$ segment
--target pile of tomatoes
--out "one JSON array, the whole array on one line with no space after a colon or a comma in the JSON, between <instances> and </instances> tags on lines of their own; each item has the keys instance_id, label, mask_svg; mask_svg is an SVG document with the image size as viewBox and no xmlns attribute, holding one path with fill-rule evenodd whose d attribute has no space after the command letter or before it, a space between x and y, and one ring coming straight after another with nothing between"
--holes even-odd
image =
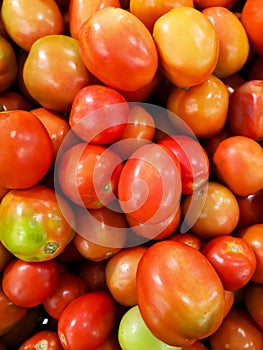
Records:
<instances>
[{"instance_id":1,"label":"pile of tomatoes","mask_svg":"<svg viewBox=\"0 0 263 350\"><path fill-rule=\"evenodd\" d=\"M263 349L263 24L263 0L257 0L44 0L2 0L0 10L0 273L0 350L184 350Z\"/></svg>"}]
</instances>

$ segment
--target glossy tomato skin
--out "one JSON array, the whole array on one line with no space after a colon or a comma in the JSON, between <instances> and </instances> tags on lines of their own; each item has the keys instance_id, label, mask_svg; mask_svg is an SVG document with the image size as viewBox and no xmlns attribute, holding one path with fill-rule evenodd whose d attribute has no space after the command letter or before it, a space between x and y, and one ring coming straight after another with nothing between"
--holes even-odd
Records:
<instances>
[{"instance_id":1,"label":"glossy tomato skin","mask_svg":"<svg viewBox=\"0 0 263 350\"><path fill-rule=\"evenodd\" d=\"M134 91L144 87L152 81L158 68L158 57L156 48L151 34L139 19L128 11L121 8L116 8L110 7L99 10L88 20L83 24L79 33L79 45L81 58L89 71L102 82L107 85L121 91Z\"/></svg>"},{"instance_id":2,"label":"glossy tomato skin","mask_svg":"<svg viewBox=\"0 0 263 350\"><path fill-rule=\"evenodd\" d=\"M230 98L229 105L228 119L230 128L235 135L241 135L249 137L256 140L263 138L263 117L261 112L263 105L263 100L262 95L263 85L262 80L250 80L245 82L234 91Z\"/></svg>"},{"instance_id":3,"label":"glossy tomato skin","mask_svg":"<svg viewBox=\"0 0 263 350\"><path fill-rule=\"evenodd\" d=\"M103 344L110 335L114 328L116 313L116 305L109 293L102 291L95 291L83 294L70 303L62 313L58 322L58 332L59 338L65 350L96 350Z\"/></svg>"},{"instance_id":4,"label":"glossy tomato skin","mask_svg":"<svg viewBox=\"0 0 263 350\"><path fill-rule=\"evenodd\" d=\"M69 117L69 123L74 133L84 141L88 143L99 144L109 144L119 140L123 132L128 121L129 113L129 107L124 97L117 91L109 87L95 84L90 85L85 87L78 92L74 98Z\"/></svg>"},{"instance_id":5,"label":"glossy tomato skin","mask_svg":"<svg viewBox=\"0 0 263 350\"><path fill-rule=\"evenodd\" d=\"M37 349L43 347L49 350L62 350L64 349L59 340L57 332L53 331L46 330L42 330L35 333L26 340L21 344L18 350L32 350Z\"/></svg>"},{"instance_id":6,"label":"glossy tomato skin","mask_svg":"<svg viewBox=\"0 0 263 350\"><path fill-rule=\"evenodd\" d=\"M223 183L225 183L235 195L246 196L255 193L263 188L263 148L254 140L245 136L231 136L221 141L213 154L212 165L215 173ZM239 172L241 168L243 172ZM237 172L239 175L237 178Z\"/></svg>"},{"instance_id":7,"label":"glossy tomato skin","mask_svg":"<svg viewBox=\"0 0 263 350\"><path fill-rule=\"evenodd\" d=\"M180 242L165 240L167 241L158 242L150 247L140 260L137 271L137 291L138 305L143 318L147 326L155 336L166 343L171 345L182 346L190 345L199 339L206 337L217 329L222 321L225 305L225 299L223 286L217 274L212 266L204 256L198 250ZM183 275L184 283L181 283ZM205 280L207 283L200 282Z\"/></svg>"},{"instance_id":8,"label":"glossy tomato skin","mask_svg":"<svg viewBox=\"0 0 263 350\"><path fill-rule=\"evenodd\" d=\"M70 108L75 95L80 89L94 81L94 79L84 65L80 57L78 45L78 40L66 35L58 34L54 34L45 36L37 40L32 46L25 61L22 75L25 86L28 92L32 97L36 101L43 107L51 109L60 112L68 112Z\"/></svg>"},{"instance_id":9,"label":"glossy tomato skin","mask_svg":"<svg viewBox=\"0 0 263 350\"><path fill-rule=\"evenodd\" d=\"M228 290L236 290L245 286L250 280L254 274L256 267L256 257L252 247L241 238L225 235L227 236L222 236L216 237L207 242L202 250L202 252L214 267L220 278L225 289Z\"/></svg>"},{"instance_id":10,"label":"glossy tomato skin","mask_svg":"<svg viewBox=\"0 0 263 350\"><path fill-rule=\"evenodd\" d=\"M55 260L36 262L28 262L18 259L13 259L7 267L4 272L2 283L3 290L6 295L14 304L24 308L33 307L39 305L48 297L52 294L55 289L58 282L59 274L58 266ZM31 288L33 284L36 288Z\"/></svg>"},{"instance_id":11,"label":"glossy tomato skin","mask_svg":"<svg viewBox=\"0 0 263 350\"><path fill-rule=\"evenodd\" d=\"M0 155L2 164L0 174L0 184L5 187L13 189L13 188L20 189L28 188L37 184L44 176L48 171L52 162L53 153L51 140L47 131L38 118L28 111L20 110L11 110L9 111L4 111L0 113L1 137L0 145L1 153Z\"/></svg>"},{"instance_id":12,"label":"glossy tomato skin","mask_svg":"<svg viewBox=\"0 0 263 350\"><path fill-rule=\"evenodd\" d=\"M16 52L11 44L5 37L1 36L0 37L0 52L1 56L0 61L0 92L3 92L7 90L15 81L17 72L18 72L18 67L16 59Z\"/></svg>"},{"instance_id":13,"label":"glossy tomato skin","mask_svg":"<svg viewBox=\"0 0 263 350\"><path fill-rule=\"evenodd\" d=\"M57 196L54 190L46 186L40 184L28 189L22 190L10 190L1 203L0 212L0 224L1 230L0 239L3 245L13 254L18 258L28 261L39 261L50 260L59 255L65 248L73 238L74 234L73 228L75 219L74 213L63 199L58 204Z\"/></svg>"}]
</instances>

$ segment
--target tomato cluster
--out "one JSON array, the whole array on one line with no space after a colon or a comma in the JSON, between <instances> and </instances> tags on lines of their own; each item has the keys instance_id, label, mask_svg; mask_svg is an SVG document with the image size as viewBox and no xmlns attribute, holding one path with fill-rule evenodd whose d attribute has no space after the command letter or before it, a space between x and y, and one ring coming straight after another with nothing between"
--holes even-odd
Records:
<instances>
[{"instance_id":1,"label":"tomato cluster","mask_svg":"<svg viewBox=\"0 0 263 350\"><path fill-rule=\"evenodd\" d=\"M263 0L34 0L1 0L0 5L0 323L0 350L182 350L263 349L263 67Z\"/></svg>"}]
</instances>

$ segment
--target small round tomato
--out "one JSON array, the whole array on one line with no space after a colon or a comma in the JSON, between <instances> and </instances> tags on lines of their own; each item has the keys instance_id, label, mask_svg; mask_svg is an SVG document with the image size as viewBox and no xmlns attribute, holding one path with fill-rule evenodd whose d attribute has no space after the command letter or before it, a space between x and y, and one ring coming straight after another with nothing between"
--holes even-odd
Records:
<instances>
[{"instance_id":1,"label":"small round tomato","mask_svg":"<svg viewBox=\"0 0 263 350\"><path fill-rule=\"evenodd\" d=\"M48 171L52 162L53 152L52 142L46 129L36 116L30 112L22 110L11 110L9 111L4 111L0 113L0 156L1 160L0 179L0 185L9 188L17 188L19 189L28 188L37 184L44 176Z\"/></svg>"},{"instance_id":2,"label":"small round tomato","mask_svg":"<svg viewBox=\"0 0 263 350\"><path fill-rule=\"evenodd\" d=\"M5 37L1 36L0 37L0 92L3 92L9 88L15 81L18 70L18 67L16 59L16 53L13 47L10 43Z\"/></svg>"},{"instance_id":3,"label":"small round tomato","mask_svg":"<svg viewBox=\"0 0 263 350\"><path fill-rule=\"evenodd\" d=\"M244 301L246 308L250 315L263 331L263 300L262 296L263 290L263 284L259 283L251 282L246 286L244 294Z\"/></svg>"},{"instance_id":4,"label":"small round tomato","mask_svg":"<svg viewBox=\"0 0 263 350\"><path fill-rule=\"evenodd\" d=\"M230 136L219 143L213 155L212 166L216 174L223 183L227 185L230 190L236 195L245 196L252 194L262 189L263 189L263 148L254 140L245 136Z\"/></svg>"},{"instance_id":5,"label":"small round tomato","mask_svg":"<svg viewBox=\"0 0 263 350\"><path fill-rule=\"evenodd\" d=\"M18 350L30 350L39 349L58 350L62 350L64 349L60 342L57 332L48 330L42 330L37 332L32 335L26 340L21 344Z\"/></svg>"},{"instance_id":6,"label":"small round tomato","mask_svg":"<svg viewBox=\"0 0 263 350\"><path fill-rule=\"evenodd\" d=\"M167 102L167 109L174 113L174 114L169 115L173 122L173 115L178 115L191 129L195 136L201 139L210 138L218 134L224 127L227 117L229 101L229 94L225 85L220 79L213 75L211 75L197 86L195 86L189 89L182 89L175 85L171 90Z\"/></svg>"},{"instance_id":7,"label":"small round tomato","mask_svg":"<svg viewBox=\"0 0 263 350\"><path fill-rule=\"evenodd\" d=\"M140 260L137 269L137 276L136 280L138 305L143 318L147 326L154 335L165 343L175 346L185 346L193 343L212 334L220 325L223 318L225 307L225 298L223 286L217 273L209 262L200 251L180 242L169 240L158 242L149 247Z\"/></svg>"},{"instance_id":8,"label":"small round tomato","mask_svg":"<svg viewBox=\"0 0 263 350\"><path fill-rule=\"evenodd\" d=\"M87 143L100 144L109 144L117 141L121 136L128 121L129 113L129 107L124 97L119 92L112 88L105 86L92 84L81 89L75 96L72 105L69 117L69 123L72 129L77 136Z\"/></svg>"},{"instance_id":9,"label":"small round tomato","mask_svg":"<svg viewBox=\"0 0 263 350\"><path fill-rule=\"evenodd\" d=\"M39 261L50 260L59 255L73 238L74 234L73 228L75 220L74 212L61 197L59 203L57 199L58 197L53 189L42 185L38 185L24 190L12 190L8 192L1 202L0 211L0 239L3 245L14 255L18 258L28 261Z\"/></svg>"},{"instance_id":10,"label":"small round tomato","mask_svg":"<svg viewBox=\"0 0 263 350\"><path fill-rule=\"evenodd\" d=\"M215 269L219 276L226 290L236 290L241 288L248 283L254 274L256 267L256 257L252 247L241 238L228 235L226 236L221 236L213 238L206 243L202 250L203 255L208 259Z\"/></svg>"},{"instance_id":11,"label":"small round tomato","mask_svg":"<svg viewBox=\"0 0 263 350\"><path fill-rule=\"evenodd\" d=\"M102 291L92 291L84 294L78 297L67 306L62 313L58 322L58 332L59 338L65 350L81 350L85 349L96 350L105 342L112 332L115 324L116 316L116 305L109 293Z\"/></svg>"},{"instance_id":12,"label":"small round tomato","mask_svg":"<svg viewBox=\"0 0 263 350\"><path fill-rule=\"evenodd\" d=\"M217 62L219 51L219 41L217 35L213 26L207 17L199 11L189 6L179 6L164 14L156 20L153 30L153 35L159 56L159 64L165 76L175 85L182 88L188 88L192 86L200 84L209 78L214 70Z\"/></svg>"},{"instance_id":13,"label":"small round tomato","mask_svg":"<svg viewBox=\"0 0 263 350\"><path fill-rule=\"evenodd\" d=\"M197 340L198 341L195 341L192 345L184 347L183 346L181 350L208 350L208 349L201 341Z\"/></svg>"},{"instance_id":14,"label":"small round tomato","mask_svg":"<svg viewBox=\"0 0 263 350\"><path fill-rule=\"evenodd\" d=\"M150 33L141 21L126 9L109 7L96 11L90 19L83 23L79 32L79 45L81 58L89 71L96 77L106 85L121 91L134 91L144 87L152 81L156 73L158 66L158 57L156 47Z\"/></svg>"},{"instance_id":15,"label":"small round tomato","mask_svg":"<svg viewBox=\"0 0 263 350\"><path fill-rule=\"evenodd\" d=\"M39 305L48 297L53 293L57 285L59 277L59 271L58 266L54 259L49 261L35 262L27 262L19 259L15 259L9 263L3 274L2 287L4 292L10 301L12 301L15 305L26 308L33 307Z\"/></svg>"}]
</instances>

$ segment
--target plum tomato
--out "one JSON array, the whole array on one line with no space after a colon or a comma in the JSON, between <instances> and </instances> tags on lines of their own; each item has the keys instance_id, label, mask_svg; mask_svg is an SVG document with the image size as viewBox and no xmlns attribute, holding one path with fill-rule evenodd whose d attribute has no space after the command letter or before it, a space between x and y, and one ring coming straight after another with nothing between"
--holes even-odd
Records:
<instances>
[{"instance_id":1,"label":"plum tomato","mask_svg":"<svg viewBox=\"0 0 263 350\"><path fill-rule=\"evenodd\" d=\"M195 8L188 6L179 6L172 9L157 19L153 28L153 36L157 49L159 57L159 65L166 78L175 85L182 88L188 88L202 83L212 74L216 66L219 53L219 41L215 29L207 17Z\"/></svg>"},{"instance_id":2,"label":"plum tomato","mask_svg":"<svg viewBox=\"0 0 263 350\"><path fill-rule=\"evenodd\" d=\"M5 91L15 82L17 73L18 71L18 67L16 59L16 52L14 48L11 44L5 37L1 36L0 37L0 92L4 92Z\"/></svg>"},{"instance_id":3,"label":"plum tomato","mask_svg":"<svg viewBox=\"0 0 263 350\"><path fill-rule=\"evenodd\" d=\"M57 195L53 189L40 184L28 189L20 190L10 190L2 200L0 208L0 240L5 247L14 255L18 258L28 261L39 261L50 260L59 255L65 248L73 238L74 234L73 228L75 220L75 216L72 210L62 198L58 203ZM65 220L64 214L68 218Z\"/></svg>"},{"instance_id":4,"label":"plum tomato","mask_svg":"<svg viewBox=\"0 0 263 350\"><path fill-rule=\"evenodd\" d=\"M228 235L224 236L220 236L213 238L206 243L202 250L203 255L208 259L215 269L219 276L225 289L228 290L236 290L245 286L251 279L254 274L256 267L256 257L252 247L241 238Z\"/></svg>"},{"instance_id":5,"label":"plum tomato","mask_svg":"<svg viewBox=\"0 0 263 350\"><path fill-rule=\"evenodd\" d=\"M155 243L149 247L140 260L137 269L136 283L138 304L142 317L150 331L159 339L170 345L177 346L184 346L189 345L200 339L207 337L218 329L223 319L225 307L225 298L223 285L218 275L210 263L200 251L183 243L167 239L163 241Z\"/></svg>"},{"instance_id":6,"label":"plum tomato","mask_svg":"<svg viewBox=\"0 0 263 350\"><path fill-rule=\"evenodd\" d=\"M58 322L58 336L65 350L84 350L82 349L91 350L97 350L106 340L111 334L115 325L116 319L116 305L110 294L105 291L91 291L93 292L88 292L74 299L63 311Z\"/></svg>"},{"instance_id":7,"label":"plum tomato","mask_svg":"<svg viewBox=\"0 0 263 350\"><path fill-rule=\"evenodd\" d=\"M158 56L155 44L150 32L138 18L127 10L120 8L106 7L95 12L91 18L83 23L79 32L79 47L82 60L89 71L97 78L106 85L121 91L134 91L144 87L152 81L156 73L158 66Z\"/></svg>"},{"instance_id":8,"label":"plum tomato","mask_svg":"<svg viewBox=\"0 0 263 350\"><path fill-rule=\"evenodd\" d=\"M0 156L1 160L0 179L0 185L12 189L24 189L36 185L47 173L51 165L53 157L53 148L51 139L45 127L35 115L28 111L20 110L0 111Z\"/></svg>"},{"instance_id":9,"label":"plum tomato","mask_svg":"<svg viewBox=\"0 0 263 350\"><path fill-rule=\"evenodd\" d=\"M60 342L58 335L56 331L46 330L41 330L36 332L29 337L20 345L18 350L42 349L55 350L62 350L64 349L61 343Z\"/></svg>"}]
</instances>

